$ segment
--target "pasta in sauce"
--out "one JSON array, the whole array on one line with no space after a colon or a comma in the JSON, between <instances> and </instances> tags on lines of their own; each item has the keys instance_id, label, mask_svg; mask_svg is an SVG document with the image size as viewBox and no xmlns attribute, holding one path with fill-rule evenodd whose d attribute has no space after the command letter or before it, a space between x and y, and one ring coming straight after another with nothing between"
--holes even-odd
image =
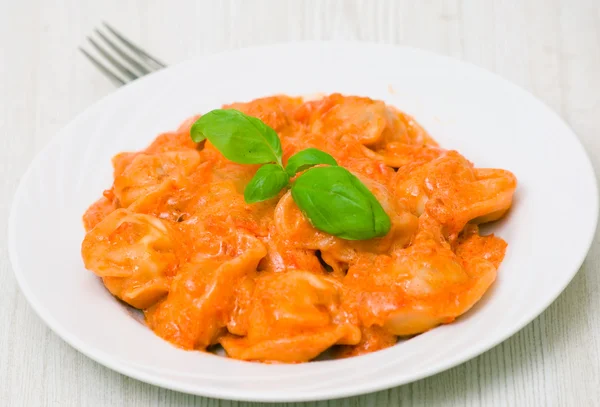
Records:
<instances>
[{"instance_id":1,"label":"pasta in sauce","mask_svg":"<svg viewBox=\"0 0 600 407\"><path fill-rule=\"evenodd\" d=\"M506 170L477 168L457 152L442 149L413 118L385 104L368 98L333 94L311 102L288 96L274 96L226 106L261 119L278 133L282 143L284 162L296 152L314 146L332 155L340 165L354 173L378 199L391 221L391 231L381 238L359 241L345 240L314 229L285 190L273 199L249 205L243 199L243 190L259 166L232 163L207 141L196 144L190 138L190 127L198 117L189 118L177 131L159 135L149 147L139 152L119 154L113 158L114 184L82 217L87 234L81 246L85 267L101 277L107 289L121 300L144 311L148 326L159 336L184 349L202 350L220 343L230 357L252 361L296 363L309 361L333 346L334 357L350 357L393 346L398 337L414 335L452 321L475 304L494 281L507 245L500 237L479 235L477 224L500 219L510 207L517 180Z\"/></svg>"}]
</instances>

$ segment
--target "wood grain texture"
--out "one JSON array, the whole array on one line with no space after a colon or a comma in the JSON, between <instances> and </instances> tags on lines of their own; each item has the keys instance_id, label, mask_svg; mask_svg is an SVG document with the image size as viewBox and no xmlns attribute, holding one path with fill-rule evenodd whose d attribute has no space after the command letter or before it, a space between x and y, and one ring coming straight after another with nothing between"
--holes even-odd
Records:
<instances>
[{"instance_id":1,"label":"wood grain texture","mask_svg":"<svg viewBox=\"0 0 600 407\"><path fill-rule=\"evenodd\" d=\"M415 46L469 61L495 72L534 93L558 113L573 127L593 160L597 172L600 167L600 5L597 0L529 0L525 1L445 0L347 0L282 1L278 0L185 1L113 0L16 1L0 0L0 231L0 339L0 406L87 406L110 405L143 406L238 406L255 405L194 397L154 387L120 375L86 358L53 334L32 311L18 289L8 260L5 231L9 206L20 177L35 154L45 145L51 136L77 114L114 89L111 84L77 53L76 48L102 19L109 22L171 64L187 58L246 46L286 41L339 39L364 40ZM585 264L567 289L549 309L515 336L477 358L441 374L387 391L341 400L313 403L308 406L525 406L600 406L600 243L597 235Z\"/></svg>"}]
</instances>

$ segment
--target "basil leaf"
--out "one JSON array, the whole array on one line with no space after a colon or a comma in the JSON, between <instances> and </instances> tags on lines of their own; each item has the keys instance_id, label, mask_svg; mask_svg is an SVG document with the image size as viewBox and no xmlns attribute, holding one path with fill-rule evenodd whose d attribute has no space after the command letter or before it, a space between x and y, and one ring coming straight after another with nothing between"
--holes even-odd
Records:
<instances>
[{"instance_id":1,"label":"basil leaf","mask_svg":"<svg viewBox=\"0 0 600 407\"><path fill-rule=\"evenodd\" d=\"M363 240L386 235L391 227L390 219L376 198L359 179L343 167L334 166L332 167L316 167L308 170L298 177L291 188L292 197L298 206L314 227L330 234L349 240Z\"/></svg>"},{"instance_id":2,"label":"basil leaf","mask_svg":"<svg viewBox=\"0 0 600 407\"><path fill-rule=\"evenodd\" d=\"M254 176L244 190L244 198L247 203L254 203L270 199L278 195L281 190L289 184L289 177L282 167L277 164L266 164L259 168Z\"/></svg>"},{"instance_id":3,"label":"basil leaf","mask_svg":"<svg viewBox=\"0 0 600 407\"><path fill-rule=\"evenodd\" d=\"M242 164L260 164L274 162L281 164L282 148L278 135L274 130L257 118L246 115L238 110L230 109L216 109L202 116L195 122L191 128L190 134L193 141L198 142L207 139L228 159L234 162Z\"/></svg>"},{"instance_id":4,"label":"basil leaf","mask_svg":"<svg viewBox=\"0 0 600 407\"><path fill-rule=\"evenodd\" d=\"M288 161L285 169L290 176L294 176L297 173L318 164L328 164L335 167L337 164L336 160L329 154L315 148L308 148L293 155Z\"/></svg>"}]
</instances>

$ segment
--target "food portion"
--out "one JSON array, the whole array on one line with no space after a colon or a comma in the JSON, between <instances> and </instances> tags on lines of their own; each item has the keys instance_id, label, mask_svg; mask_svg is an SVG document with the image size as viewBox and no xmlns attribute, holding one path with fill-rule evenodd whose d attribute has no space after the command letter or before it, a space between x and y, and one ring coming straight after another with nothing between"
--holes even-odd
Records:
<instances>
[{"instance_id":1,"label":"food portion","mask_svg":"<svg viewBox=\"0 0 600 407\"><path fill-rule=\"evenodd\" d=\"M220 343L229 357L250 361L292 363L308 362L329 349L331 357L342 358L365 354L394 345L399 337L413 336L456 319L479 301L494 281L508 245L499 237L479 235L478 224L498 220L509 210L516 187L516 177L506 170L477 168L458 152L441 148L413 118L378 100L335 94L311 101L285 96L274 96L230 105L187 120L175 131L159 135L145 151L120 153L113 158L114 183L83 215L86 234L81 248L85 267L101 277L107 289L118 299L144 311L147 324L158 336L183 349L204 351Z\"/></svg>"}]
</instances>

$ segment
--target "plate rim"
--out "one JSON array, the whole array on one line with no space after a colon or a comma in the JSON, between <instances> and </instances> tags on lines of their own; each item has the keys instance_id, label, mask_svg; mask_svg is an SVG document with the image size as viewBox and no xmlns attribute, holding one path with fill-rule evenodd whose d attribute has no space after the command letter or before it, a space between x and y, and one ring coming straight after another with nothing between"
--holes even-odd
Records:
<instances>
[{"instance_id":1,"label":"plate rim","mask_svg":"<svg viewBox=\"0 0 600 407\"><path fill-rule=\"evenodd\" d=\"M11 203L7 229L9 259L19 288L34 311L52 331L71 346L94 361L119 373L153 385L185 393L228 400L262 402L297 402L335 399L359 395L383 390L413 382L447 370L474 358L503 342L522 329L545 311L564 291L581 268L593 243L598 223L599 196L598 182L590 156L577 135L568 123L542 100L529 91L493 72L467 61L419 48L401 45L363 41L294 41L235 48L190 58L129 83L102 97L72 118L52 136L34 157L21 177ZM140 371L93 347L89 347L74 337L57 322L50 313L46 312L31 291L20 268L16 246L17 207L22 197L25 181L32 177L33 172L54 144L58 143L69 134L69 129L75 121L82 120L91 115L109 99L131 87L135 87L158 75L166 75L178 67L201 62L210 63L211 59L231 54L283 47L310 47L374 47L385 48L398 52L411 52L463 65L492 76L506 86L539 103L565 127L579 151L585 158L585 164L594 186L592 193L593 199L590 205L594 212L592 226L584 240L587 244L581 246L574 262L574 270L566 281L549 296L545 304L534 309L518 321L509 329L489 340L478 341L470 347L470 351L448 359L432 368L425 369L419 374L414 374L407 378L394 379L395 376L365 383L359 382L354 384L351 389L336 387L311 391L309 396L294 394L290 396L280 393L259 393L237 389L228 395L221 390L211 390L211 386L180 384L175 380Z\"/></svg>"}]
</instances>

